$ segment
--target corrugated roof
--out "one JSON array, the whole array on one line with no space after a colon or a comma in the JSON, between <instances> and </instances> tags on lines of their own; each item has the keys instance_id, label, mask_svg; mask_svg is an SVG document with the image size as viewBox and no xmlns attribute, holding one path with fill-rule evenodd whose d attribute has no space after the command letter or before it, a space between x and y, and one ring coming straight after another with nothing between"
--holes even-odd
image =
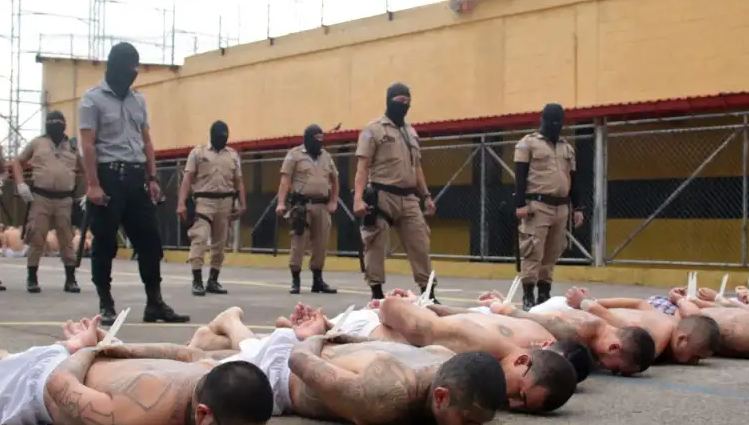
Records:
<instances>
[{"instance_id":1,"label":"corrugated roof","mask_svg":"<svg viewBox=\"0 0 749 425\"><path fill-rule=\"evenodd\" d=\"M727 110L734 110L740 108L749 108L749 92L735 92L710 95L591 106L566 109L566 120L573 121L590 120L605 117L618 119L625 118L639 118ZM476 133L510 129L537 124L539 117L539 111L520 113L417 123L413 124L415 129L424 137ZM302 135L290 135L279 137L233 142L229 145L240 151L258 151L287 148L302 143ZM354 142L358 137L359 129L349 129L326 133L326 143ZM192 148L187 147L158 151L156 156L160 159L176 158L186 156Z\"/></svg>"}]
</instances>

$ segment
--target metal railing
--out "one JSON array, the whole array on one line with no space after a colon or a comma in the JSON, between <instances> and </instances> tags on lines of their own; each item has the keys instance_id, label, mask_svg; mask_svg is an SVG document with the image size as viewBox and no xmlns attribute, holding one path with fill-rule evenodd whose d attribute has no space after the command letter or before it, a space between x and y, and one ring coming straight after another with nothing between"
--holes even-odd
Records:
<instances>
[{"instance_id":1,"label":"metal railing","mask_svg":"<svg viewBox=\"0 0 749 425\"><path fill-rule=\"evenodd\" d=\"M601 121L567 127L565 137L575 146L577 157L577 176L581 183L586 220L580 228L568 230L568 245L560 263L602 265L611 264L665 264L698 266L747 267L748 253L747 213L748 207L749 113L732 113L614 122ZM437 214L427 219L431 229L433 257L466 261L509 262L514 260L514 144L533 129L422 139L422 164L437 205ZM242 152L242 165L245 182L248 210L234 225L229 248L238 252L270 253L274 251L276 192L285 151ZM355 168L354 143L328 147L340 172L341 196L338 210L334 215L329 248L331 255L356 256L360 243L357 222L351 211ZM159 176L167 201L159 207L158 217L164 246L171 249L187 249L188 238L175 213L185 159L159 162ZM7 184L3 200L12 217L2 221L18 224L25 209ZM281 223L277 252L288 253L290 228ZM391 257L405 256L395 231L391 231Z\"/></svg>"}]
</instances>

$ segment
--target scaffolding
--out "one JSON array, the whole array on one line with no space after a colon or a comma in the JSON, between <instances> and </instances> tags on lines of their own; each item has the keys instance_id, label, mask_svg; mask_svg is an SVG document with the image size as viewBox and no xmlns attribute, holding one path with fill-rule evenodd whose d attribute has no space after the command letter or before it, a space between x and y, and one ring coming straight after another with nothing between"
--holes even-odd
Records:
<instances>
[{"instance_id":1,"label":"scaffolding","mask_svg":"<svg viewBox=\"0 0 749 425\"><path fill-rule=\"evenodd\" d=\"M0 48L7 48L8 59L9 69L0 70L0 86L7 95L0 92L0 147L5 157L15 157L26 142L40 133L43 128L46 100L39 78L32 82L27 81L38 69L35 58L40 56L93 60L104 60L111 46L121 41L132 42L140 50L142 62L177 65L188 55L223 48L242 43L276 38L287 34L384 13L391 20L395 11L445 0L368 0L368 8L348 8L349 0L267 0L250 4L237 0L214 1L209 8L216 14L216 22L205 15L205 10L194 9L196 3L184 2L180 4L182 18L194 16L202 23L208 23L210 29L188 30L177 26L177 0L69 0L63 3L36 2L32 0L0 0L0 7L5 8L11 13L0 12L3 21L10 15L10 28L4 29L6 22L0 22L0 44ZM133 8L137 10L139 20L148 10L152 15L147 29L151 30L160 16L161 30L159 35L134 37L130 34L118 34L111 28L128 19L122 19L123 12L132 13ZM66 32L60 33L39 32L37 46L29 47L29 29L57 27L63 21ZM25 20L35 18L53 20L58 24L43 25ZM41 10L32 10L37 3L42 3ZM77 24L79 31L66 31ZM130 33L130 28L124 28L121 32Z\"/></svg>"}]
</instances>

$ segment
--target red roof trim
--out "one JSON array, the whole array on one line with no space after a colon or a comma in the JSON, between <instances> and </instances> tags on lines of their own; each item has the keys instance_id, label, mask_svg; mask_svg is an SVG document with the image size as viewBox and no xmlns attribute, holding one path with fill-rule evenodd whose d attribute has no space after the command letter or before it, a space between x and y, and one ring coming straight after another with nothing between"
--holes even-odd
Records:
<instances>
[{"instance_id":1,"label":"red roof trim","mask_svg":"<svg viewBox=\"0 0 749 425\"><path fill-rule=\"evenodd\" d=\"M749 92L723 93L716 95L597 106L569 109L565 112L569 121L579 121L605 117L616 119L653 117L691 113L702 113L749 108ZM423 136L441 136L471 133L477 133L503 130L536 124L539 117L538 112L512 114L442 121L429 122L414 124L415 129ZM237 142L233 142L229 145L240 151L258 151L289 148L302 142L302 135L293 135L266 139ZM343 130L326 134L326 143L352 142L357 139L359 130ZM157 159L172 159L186 156L192 147L162 150L156 153Z\"/></svg>"}]
</instances>

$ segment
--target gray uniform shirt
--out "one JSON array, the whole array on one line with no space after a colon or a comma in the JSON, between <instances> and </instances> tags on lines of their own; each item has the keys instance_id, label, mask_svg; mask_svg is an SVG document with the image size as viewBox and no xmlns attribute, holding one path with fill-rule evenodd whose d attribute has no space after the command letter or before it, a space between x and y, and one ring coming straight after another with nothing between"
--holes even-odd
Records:
<instances>
[{"instance_id":1,"label":"gray uniform shirt","mask_svg":"<svg viewBox=\"0 0 749 425\"><path fill-rule=\"evenodd\" d=\"M93 130L95 134L95 145L98 163L120 162L137 163L146 163L142 131L149 128L145 99L140 93L131 89L123 101L112 90L104 80L97 85L90 89L82 96L79 107L79 130Z\"/></svg>"}]
</instances>

